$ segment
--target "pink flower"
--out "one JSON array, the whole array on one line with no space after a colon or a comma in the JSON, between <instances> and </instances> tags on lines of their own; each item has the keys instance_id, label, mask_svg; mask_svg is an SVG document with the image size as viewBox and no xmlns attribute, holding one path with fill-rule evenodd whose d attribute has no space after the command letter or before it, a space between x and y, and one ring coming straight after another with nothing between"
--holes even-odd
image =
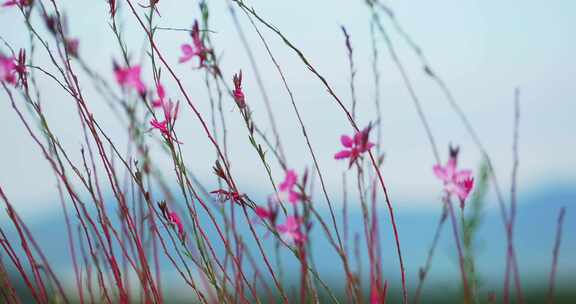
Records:
<instances>
[{"instance_id":1,"label":"pink flower","mask_svg":"<svg viewBox=\"0 0 576 304\"><path fill-rule=\"evenodd\" d=\"M296 173L292 170L287 170L284 181L279 185L279 191L273 196L271 200L276 203L283 201L287 201L293 204L296 204L300 198L299 194L293 190L295 185L297 181L297 177Z\"/></svg>"},{"instance_id":2,"label":"pink flower","mask_svg":"<svg viewBox=\"0 0 576 304\"><path fill-rule=\"evenodd\" d=\"M192 44L182 44L181 48L183 55L180 57L179 62L182 63L186 62L197 56L199 59L199 67L206 67L207 56L210 50L206 48L200 36L199 25L197 19L194 23L191 33L192 39Z\"/></svg>"},{"instance_id":3,"label":"pink flower","mask_svg":"<svg viewBox=\"0 0 576 304\"><path fill-rule=\"evenodd\" d=\"M157 87L158 100L152 101L152 106L156 108L161 107L163 111L164 117L164 121L159 121L155 118L150 121L152 128L158 129L163 136L169 141L173 141L172 132L171 132L174 127L177 118L179 107L179 102L175 105L171 100L165 101L165 91L162 85L158 82Z\"/></svg>"},{"instance_id":4,"label":"pink flower","mask_svg":"<svg viewBox=\"0 0 576 304\"><path fill-rule=\"evenodd\" d=\"M165 91L163 86L161 85L163 84L158 83L156 87L158 96L158 99L152 101L152 106L155 108L162 107L164 103L165 95Z\"/></svg>"},{"instance_id":5,"label":"pink flower","mask_svg":"<svg viewBox=\"0 0 576 304\"><path fill-rule=\"evenodd\" d=\"M11 84L15 84L16 82L16 68L17 68L14 57L5 57L4 55L0 54L0 81L3 81Z\"/></svg>"},{"instance_id":6,"label":"pink flower","mask_svg":"<svg viewBox=\"0 0 576 304\"><path fill-rule=\"evenodd\" d=\"M178 235L181 240L184 240L185 236L184 232L184 228L181 220L179 216L176 212L172 211L170 212L168 212L167 217L168 221L177 228Z\"/></svg>"},{"instance_id":7,"label":"pink flower","mask_svg":"<svg viewBox=\"0 0 576 304\"><path fill-rule=\"evenodd\" d=\"M366 152L374 146L374 143L369 141L369 134L371 130L371 124L365 128L365 129L361 131L356 133L352 139L350 136L344 135L341 136L341 143L344 147L344 149L335 154L334 158L338 160L343 159L350 158L349 167L350 167L354 164L361 154Z\"/></svg>"},{"instance_id":8,"label":"pink flower","mask_svg":"<svg viewBox=\"0 0 576 304\"><path fill-rule=\"evenodd\" d=\"M464 202L473 188L474 182L472 175L472 171L467 169L461 170L457 170L457 160L459 149L450 147L450 156L445 166L437 164L433 166L433 172L444 184L444 190L450 195L456 195L461 203L461 207L463 207Z\"/></svg>"},{"instance_id":9,"label":"pink flower","mask_svg":"<svg viewBox=\"0 0 576 304\"><path fill-rule=\"evenodd\" d=\"M18 5L23 7L31 4L31 1L29 0L6 0L2 5L2 7L9 7Z\"/></svg>"},{"instance_id":10,"label":"pink flower","mask_svg":"<svg viewBox=\"0 0 576 304\"><path fill-rule=\"evenodd\" d=\"M284 224L279 224L277 227L278 232L282 234L285 239L290 242L294 242L298 244L301 244L306 241L306 235L301 232L300 225L302 224L302 220L298 217L294 216L288 216Z\"/></svg>"},{"instance_id":11,"label":"pink flower","mask_svg":"<svg viewBox=\"0 0 576 304\"><path fill-rule=\"evenodd\" d=\"M165 120L159 122L157 119L152 119L150 122L152 128L158 129L163 135L168 136L170 135L169 130L168 132L167 123L169 123Z\"/></svg>"},{"instance_id":12,"label":"pink flower","mask_svg":"<svg viewBox=\"0 0 576 304\"><path fill-rule=\"evenodd\" d=\"M273 226L275 226L276 221L278 214L278 208L277 204L271 203L270 203L268 207L268 208L257 206L256 205L255 211L256 214L259 220L268 221Z\"/></svg>"},{"instance_id":13,"label":"pink flower","mask_svg":"<svg viewBox=\"0 0 576 304\"><path fill-rule=\"evenodd\" d=\"M271 219L273 213L266 208L265 208L257 206L255 209L255 212L258 217L266 220Z\"/></svg>"},{"instance_id":14,"label":"pink flower","mask_svg":"<svg viewBox=\"0 0 576 304\"><path fill-rule=\"evenodd\" d=\"M242 71L240 71L239 74L235 74L233 77L233 80L235 88L233 92L234 99L240 108L244 108L245 106L245 97L242 88Z\"/></svg>"},{"instance_id":15,"label":"pink flower","mask_svg":"<svg viewBox=\"0 0 576 304\"><path fill-rule=\"evenodd\" d=\"M141 71L141 67L138 65L130 67L121 68L115 65L114 69L115 77L116 75L116 80L120 86L125 88L127 87L131 87L137 90L140 94L144 94L146 92L146 88L141 80L140 75Z\"/></svg>"}]
</instances>

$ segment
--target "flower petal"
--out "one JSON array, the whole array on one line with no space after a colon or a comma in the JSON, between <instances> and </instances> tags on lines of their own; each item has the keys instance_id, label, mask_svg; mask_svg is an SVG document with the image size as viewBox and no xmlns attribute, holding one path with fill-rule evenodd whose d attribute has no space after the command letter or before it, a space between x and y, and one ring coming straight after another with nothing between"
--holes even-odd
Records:
<instances>
[{"instance_id":1,"label":"flower petal","mask_svg":"<svg viewBox=\"0 0 576 304\"><path fill-rule=\"evenodd\" d=\"M353 141L351 137L347 135L342 135L340 139L341 143L344 147L351 148L353 144Z\"/></svg>"},{"instance_id":2,"label":"flower petal","mask_svg":"<svg viewBox=\"0 0 576 304\"><path fill-rule=\"evenodd\" d=\"M351 151L349 150L342 150L334 155L334 158L338 160L342 159L349 158L351 154Z\"/></svg>"}]
</instances>

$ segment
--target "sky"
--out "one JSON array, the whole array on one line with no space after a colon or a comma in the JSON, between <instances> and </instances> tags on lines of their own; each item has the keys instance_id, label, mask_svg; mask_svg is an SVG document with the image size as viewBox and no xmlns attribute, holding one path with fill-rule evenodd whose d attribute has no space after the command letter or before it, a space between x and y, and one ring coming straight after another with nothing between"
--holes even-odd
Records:
<instances>
[{"instance_id":1,"label":"sky","mask_svg":"<svg viewBox=\"0 0 576 304\"><path fill-rule=\"evenodd\" d=\"M513 100L516 86L521 90L520 153L519 190L524 191L557 183L574 184L576 180L576 101L576 60L576 42L571 38L576 25L574 1L495 1L449 0L427 1L404 0L388 2L402 26L421 47L433 67L446 82L474 126L493 159L500 182L506 189L509 185L512 157ZM376 119L373 103L374 89L371 70L370 13L362 1L245 1L284 33L326 78L346 104L350 105L349 72L341 25L350 32L357 68L358 121L361 127ZM437 210L440 185L430 170L435 161L409 95L388 53L382 37L377 36L380 58L383 146L386 156L383 174L397 208L412 210ZM339 147L339 136L353 132L345 117L321 85L282 42L261 27L291 86L332 197L340 198L342 173L347 165L332 158ZM2 93L0 100L0 184L20 212L32 215L48 215L59 202L54 176ZM441 152L445 157L449 143L461 145L461 167L476 168L482 158L439 89L424 74L417 59L386 19L385 25L413 83ZM121 56L109 26L105 1L67 1L62 5L68 18L71 36L80 37L80 53L94 69L111 80L113 59ZM288 96L275 69L245 16L240 13L239 18L257 59L275 115L290 166L300 172L312 163ZM253 72L229 13L227 0L210 1L212 37L222 62L224 75L229 78L241 68L244 73L245 92L255 119L269 135L271 131ZM231 148L232 170L244 191L257 196L271 192L265 172L250 147L239 117L230 100L225 100L224 111L229 123L229 144ZM49 122L75 160L79 160L82 137L75 114L74 103L49 79L39 76L44 108ZM181 113L176 131L182 136L186 164L203 180L212 184L211 170L214 152L202 133L198 122L187 107ZM187 90L205 118L209 119L209 105L202 74L187 65L178 65L179 47L190 39L184 32L160 31L156 38L165 56L182 78ZM188 28L199 15L196 1L161 0L159 26ZM97 118L104 123L104 128L121 147L125 144L126 136L120 123L83 77L89 106ZM15 48L28 46L22 17L16 10L2 8L0 12L0 36ZM123 6L120 17L127 46L134 62L138 62L144 55L145 36L133 17ZM168 95L175 99L182 99L173 82L165 76ZM153 155L166 165L166 176L172 174L168 161L158 148ZM35 61L48 66L46 54L40 51ZM281 180L282 172L273 166L274 178ZM142 76L149 85L153 82L149 71Z\"/></svg>"}]
</instances>

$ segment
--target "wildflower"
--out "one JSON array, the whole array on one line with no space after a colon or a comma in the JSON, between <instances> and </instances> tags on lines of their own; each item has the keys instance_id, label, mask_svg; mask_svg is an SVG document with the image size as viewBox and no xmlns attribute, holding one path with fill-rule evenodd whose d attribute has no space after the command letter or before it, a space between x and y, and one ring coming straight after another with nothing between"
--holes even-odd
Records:
<instances>
[{"instance_id":1,"label":"wildflower","mask_svg":"<svg viewBox=\"0 0 576 304\"><path fill-rule=\"evenodd\" d=\"M158 129L161 133L161 134L165 136L169 136L170 134L170 132L168 130L167 125L168 121L164 120L159 122L159 121L155 118L150 121L152 128Z\"/></svg>"},{"instance_id":2,"label":"wildflower","mask_svg":"<svg viewBox=\"0 0 576 304\"><path fill-rule=\"evenodd\" d=\"M287 241L291 242L295 242L297 244L301 244L306 241L306 235L301 232L300 227L302 223L301 217L293 216L288 216L284 224L278 224L277 229Z\"/></svg>"},{"instance_id":3,"label":"wildflower","mask_svg":"<svg viewBox=\"0 0 576 304\"><path fill-rule=\"evenodd\" d=\"M16 66L17 68L14 57L7 57L1 54L0 55L0 81L3 81L11 84L15 84L16 82L16 76L15 78L16 70Z\"/></svg>"},{"instance_id":4,"label":"wildflower","mask_svg":"<svg viewBox=\"0 0 576 304\"><path fill-rule=\"evenodd\" d=\"M185 239L185 233L183 225L181 220L179 216L176 212L172 211L170 211L165 200L160 202L158 202L158 206L162 213L162 216L167 220L169 224L176 228L178 235L179 239L183 242Z\"/></svg>"},{"instance_id":5,"label":"wildflower","mask_svg":"<svg viewBox=\"0 0 576 304\"><path fill-rule=\"evenodd\" d=\"M176 227L178 234L179 238L183 241L185 238L185 234L183 225L181 220L179 216L176 212L172 211L171 211L167 213L167 218L170 224Z\"/></svg>"},{"instance_id":6,"label":"wildflower","mask_svg":"<svg viewBox=\"0 0 576 304\"><path fill-rule=\"evenodd\" d=\"M433 165L433 172L444 184L444 189L448 195L456 195L460 201L462 209L466 198L467 198L473 187L474 181L471 170L466 169L462 170L457 170L457 160L459 149L450 147L450 155L446 165L443 166L439 164Z\"/></svg>"},{"instance_id":7,"label":"wildflower","mask_svg":"<svg viewBox=\"0 0 576 304\"><path fill-rule=\"evenodd\" d=\"M343 159L350 158L349 167L351 167L361 155L361 154L366 152L374 146L374 143L369 141L369 134L371 130L371 124L361 131L356 133L352 139L350 136L344 135L341 136L341 143L344 147L344 149L335 154L334 158L338 160Z\"/></svg>"},{"instance_id":8,"label":"wildflower","mask_svg":"<svg viewBox=\"0 0 576 304\"><path fill-rule=\"evenodd\" d=\"M131 67L127 67L123 68L119 67L115 64L114 67L114 71L116 78L117 83L124 88L131 87L137 90L140 94L144 94L146 90L145 86L141 80L140 75L141 71L141 67L138 65Z\"/></svg>"},{"instance_id":9,"label":"wildflower","mask_svg":"<svg viewBox=\"0 0 576 304\"><path fill-rule=\"evenodd\" d=\"M272 197L272 201L275 203L282 201L287 201L293 204L296 204L300 198L300 195L296 192L293 189L297 181L297 177L296 173L292 170L287 170L284 181L279 185L279 191Z\"/></svg>"},{"instance_id":10,"label":"wildflower","mask_svg":"<svg viewBox=\"0 0 576 304\"><path fill-rule=\"evenodd\" d=\"M18 5L23 7L28 6L31 4L31 0L7 0L0 6L5 7L9 7L16 6Z\"/></svg>"},{"instance_id":11,"label":"wildflower","mask_svg":"<svg viewBox=\"0 0 576 304\"><path fill-rule=\"evenodd\" d=\"M155 108L162 107L164 103L165 95L165 91L163 86L161 85L163 84L158 83L156 87L158 96L158 99L152 101L152 106Z\"/></svg>"},{"instance_id":12,"label":"wildflower","mask_svg":"<svg viewBox=\"0 0 576 304\"><path fill-rule=\"evenodd\" d=\"M275 226L276 221L278 213L278 208L276 204L269 204L268 208L258 206L255 208L255 212L259 220L266 221L267 221L273 226Z\"/></svg>"},{"instance_id":13,"label":"wildflower","mask_svg":"<svg viewBox=\"0 0 576 304\"><path fill-rule=\"evenodd\" d=\"M186 62L190 60L196 56L199 58L199 68L206 66L207 56L210 50L206 48L200 36L198 21L195 21L191 32L192 44L182 44L181 48L183 55L180 57L179 62L182 63Z\"/></svg>"},{"instance_id":14,"label":"wildflower","mask_svg":"<svg viewBox=\"0 0 576 304\"><path fill-rule=\"evenodd\" d=\"M237 104L240 108L244 108L245 106L245 97L242 88L242 71L240 71L239 74L235 74L233 77L233 80L235 88L233 92L234 99Z\"/></svg>"},{"instance_id":15,"label":"wildflower","mask_svg":"<svg viewBox=\"0 0 576 304\"><path fill-rule=\"evenodd\" d=\"M171 100L165 101L165 91L162 85L158 82L157 87L158 100L152 101L152 106L157 108L161 107L163 111L164 117L164 121L159 121L155 118L150 121L152 128L158 129L163 136L169 141L172 141L173 139L171 131L174 127L176 121L179 108L179 102L175 105Z\"/></svg>"}]
</instances>

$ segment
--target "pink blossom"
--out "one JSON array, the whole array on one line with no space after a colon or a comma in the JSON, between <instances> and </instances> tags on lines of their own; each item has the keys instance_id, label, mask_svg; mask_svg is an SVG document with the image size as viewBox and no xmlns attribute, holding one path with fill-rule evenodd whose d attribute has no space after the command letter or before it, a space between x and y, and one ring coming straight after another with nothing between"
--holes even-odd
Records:
<instances>
[{"instance_id":1,"label":"pink blossom","mask_svg":"<svg viewBox=\"0 0 576 304\"><path fill-rule=\"evenodd\" d=\"M450 156L445 166L439 164L433 165L433 173L444 183L444 190L450 195L456 195L460 201L462 207L465 200L468 196L472 189L474 184L474 180L472 176L472 171L467 169L461 170L457 170L457 160L459 149L450 147Z\"/></svg>"},{"instance_id":2,"label":"pink blossom","mask_svg":"<svg viewBox=\"0 0 576 304\"><path fill-rule=\"evenodd\" d=\"M255 212L258 217L262 219L267 219L265 220L271 219L273 213L266 208L265 208L257 206L255 209Z\"/></svg>"},{"instance_id":3,"label":"pink blossom","mask_svg":"<svg viewBox=\"0 0 576 304\"><path fill-rule=\"evenodd\" d=\"M209 48L206 48L200 36L198 21L195 21L191 32L192 40L192 44L181 44L182 55L179 60L180 64L186 62L197 56L199 59L199 67L206 67L207 56L209 52Z\"/></svg>"},{"instance_id":4,"label":"pink blossom","mask_svg":"<svg viewBox=\"0 0 576 304\"><path fill-rule=\"evenodd\" d=\"M23 7L31 4L31 1L29 0L6 0L2 5L2 7L9 7L18 5Z\"/></svg>"},{"instance_id":5,"label":"pink blossom","mask_svg":"<svg viewBox=\"0 0 576 304\"><path fill-rule=\"evenodd\" d=\"M169 123L165 120L159 122L157 119L152 119L150 122L152 128L158 129L162 134L166 136L170 135L169 130L168 132L167 123Z\"/></svg>"},{"instance_id":6,"label":"pink blossom","mask_svg":"<svg viewBox=\"0 0 576 304\"><path fill-rule=\"evenodd\" d=\"M240 71L239 74L235 74L233 77L233 81L235 88L233 92L234 99L240 108L244 108L245 106L245 97L242 88L242 71Z\"/></svg>"},{"instance_id":7,"label":"pink blossom","mask_svg":"<svg viewBox=\"0 0 576 304\"><path fill-rule=\"evenodd\" d=\"M292 170L287 170L284 181L279 185L279 191L273 196L271 200L276 203L283 201L287 201L293 204L296 204L300 198L300 196L295 190L294 192L294 187L297 181L297 177L296 173Z\"/></svg>"},{"instance_id":8,"label":"pink blossom","mask_svg":"<svg viewBox=\"0 0 576 304\"><path fill-rule=\"evenodd\" d=\"M355 163L361 154L366 152L374 146L374 143L369 141L369 134L371 130L371 125L370 125L361 131L356 133L352 139L350 136L344 135L341 136L341 143L344 147L344 149L338 152L333 157L338 160L343 159L349 158L350 160L349 164L350 168L354 162Z\"/></svg>"},{"instance_id":9,"label":"pink blossom","mask_svg":"<svg viewBox=\"0 0 576 304\"><path fill-rule=\"evenodd\" d=\"M144 94L146 92L146 88L140 77L141 67L138 65L130 67L121 68L115 65L114 70L115 76L117 81L119 85L125 88L127 87L131 87L137 90L140 94Z\"/></svg>"},{"instance_id":10,"label":"pink blossom","mask_svg":"<svg viewBox=\"0 0 576 304\"><path fill-rule=\"evenodd\" d=\"M161 85L163 84L158 83L156 87L158 96L158 99L152 101L152 106L156 108L161 107L163 106L165 97L165 91L163 86Z\"/></svg>"},{"instance_id":11,"label":"pink blossom","mask_svg":"<svg viewBox=\"0 0 576 304\"><path fill-rule=\"evenodd\" d=\"M306 235L301 232L300 227L302 221L299 217L295 216L288 216L284 224L278 224L277 229L287 241L296 243L301 244L306 241Z\"/></svg>"},{"instance_id":12,"label":"pink blossom","mask_svg":"<svg viewBox=\"0 0 576 304\"><path fill-rule=\"evenodd\" d=\"M169 211L167 217L171 225L173 225L176 226L178 233L179 238L182 240L184 239L184 228L181 220L179 216L176 212L172 211L170 213Z\"/></svg>"},{"instance_id":13,"label":"pink blossom","mask_svg":"<svg viewBox=\"0 0 576 304\"><path fill-rule=\"evenodd\" d=\"M17 66L16 65L15 58L13 57L5 57L4 55L0 54L0 81L3 81L11 84L15 84L16 82L16 70Z\"/></svg>"},{"instance_id":14,"label":"pink blossom","mask_svg":"<svg viewBox=\"0 0 576 304\"><path fill-rule=\"evenodd\" d=\"M170 100L167 101L165 98L165 91L162 85L158 82L157 87L158 100L152 100L152 106L157 108L161 107L163 111L164 117L164 121L159 121L155 118L150 121L152 128L158 129L163 136L169 141L172 141L173 139L171 131L174 127L177 118L179 107L179 103L175 104Z\"/></svg>"}]
</instances>

